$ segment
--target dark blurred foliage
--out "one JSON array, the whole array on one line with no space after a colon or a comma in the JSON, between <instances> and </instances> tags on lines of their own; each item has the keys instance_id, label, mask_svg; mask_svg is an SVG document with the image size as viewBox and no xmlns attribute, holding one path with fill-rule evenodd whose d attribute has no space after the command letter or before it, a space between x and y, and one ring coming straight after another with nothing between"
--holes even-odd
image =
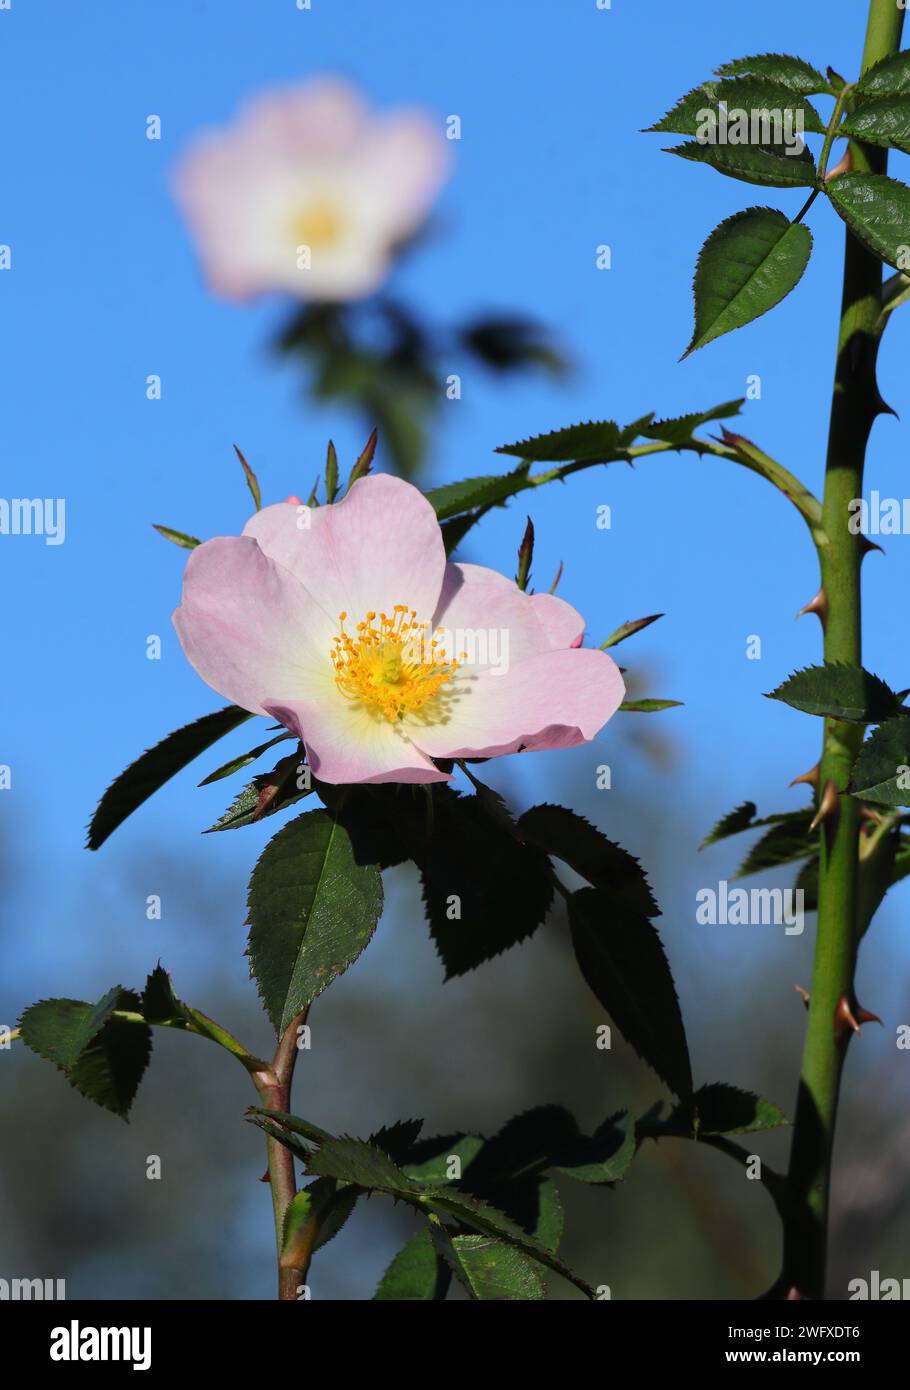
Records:
<instances>
[{"instance_id":1,"label":"dark blurred foliage","mask_svg":"<svg viewBox=\"0 0 910 1390\"><path fill-rule=\"evenodd\" d=\"M367 431L378 426L387 463L402 476L413 479L425 461L436 416L446 396L448 377L458 375L465 359L473 360L497 376L537 369L559 377L568 367L540 324L515 315L487 315L450 329L433 329L400 302L382 295L360 303L306 305L294 314L275 343L279 353L300 360L306 371L304 390L321 400L357 410Z\"/></svg>"}]
</instances>

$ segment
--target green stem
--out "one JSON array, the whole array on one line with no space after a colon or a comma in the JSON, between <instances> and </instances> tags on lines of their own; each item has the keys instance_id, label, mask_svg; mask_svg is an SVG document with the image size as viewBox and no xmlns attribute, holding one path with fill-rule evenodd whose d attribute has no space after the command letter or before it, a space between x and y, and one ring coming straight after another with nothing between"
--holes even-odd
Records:
<instances>
[{"instance_id":1,"label":"green stem","mask_svg":"<svg viewBox=\"0 0 910 1390\"><path fill-rule=\"evenodd\" d=\"M824 1298L831 1162L841 1075L850 1029L835 1030L835 1012L842 995L855 1004L853 985L857 946L857 901L859 805L852 797L839 794L821 824L817 936L809 1012L788 1179L794 1209L784 1226L783 1294L795 1287L804 1298ZM846 231L841 322L830 424L822 518L825 539L820 551L822 582L829 608L824 645L825 660L861 665L860 571L863 539L848 530L849 503L862 494L865 453L872 424L882 409L876 379L877 326L882 306L882 269L880 260ZM862 736L862 726L825 721L819 785L821 798L829 786L843 794ZM862 65L863 72L899 47L904 12L891 0L871 0ZM853 169L883 172L887 152L853 143Z\"/></svg>"},{"instance_id":2,"label":"green stem","mask_svg":"<svg viewBox=\"0 0 910 1390\"><path fill-rule=\"evenodd\" d=\"M845 84L838 95L832 115L827 127L818 162L818 177L820 182L824 181L827 171L828 161L842 113L848 99L854 88L853 84Z\"/></svg>"},{"instance_id":3,"label":"green stem","mask_svg":"<svg viewBox=\"0 0 910 1390\"><path fill-rule=\"evenodd\" d=\"M297 1301L299 1288L306 1283L309 1255L298 1265L285 1267L282 1262L286 1213L296 1194L296 1179L293 1154L288 1147L270 1135L267 1139L268 1177L272 1196L278 1267L278 1298L282 1301ZM254 1077L263 1107L285 1113L289 1112L292 1081L298 1052L299 1029L305 1023L308 1011L304 1010L291 1021L281 1038L271 1067L258 1078Z\"/></svg>"}]
</instances>

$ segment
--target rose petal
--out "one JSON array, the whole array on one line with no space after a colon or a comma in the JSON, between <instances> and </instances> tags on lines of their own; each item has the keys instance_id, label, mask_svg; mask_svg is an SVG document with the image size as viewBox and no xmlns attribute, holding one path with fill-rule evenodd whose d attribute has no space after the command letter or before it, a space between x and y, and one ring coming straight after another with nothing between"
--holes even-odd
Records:
<instances>
[{"instance_id":1,"label":"rose petal","mask_svg":"<svg viewBox=\"0 0 910 1390\"><path fill-rule=\"evenodd\" d=\"M573 746L591 740L611 717L623 699L625 688L619 668L606 652L581 648L545 652L510 667L506 675L497 676L491 672L464 676L458 672L452 682L453 695L446 720L420 728L409 726L409 732L418 747L431 757L492 757L525 749L540 750Z\"/></svg>"},{"instance_id":2,"label":"rose petal","mask_svg":"<svg viewBox=\"0 0 910 1390\"><path fill-rule=\"evenodd\" d=\"M391 613L396 604L406 604L428 621L436 608L445 569L444 545L433 507L413 485L389 475L377 474L357 480L341 503L315 508L297 507L281 503L262 509L247 522L243 535L256 538L264 552L284 566L304 585L337 631L340 611L348 612L351 627L370 611Z\"/></svg>"},{"instance_id":3,"label":"rose petal","mask_svg":"<svg viewBox=\"0 0 910 1390\"><path fill-rule=\"evenodd\" d=\"M529 602L546 633L553 648L577 647L581 645L585 629L585 622L581 614L569 604L557 596L547 593L540 593L529 596Z\"/></svg>"},{"instance_id":4,"label":"rose petal","mask_svg":"<svg viewBox=\"0 0 910 1390\"><path fill-rule=\"evenodd\" d=\"M267 701L267 712L298 735L305 744L308 762L315 776L329 784L371 783L426 783L450 780L448 776L435 767L414 745L398 725L373 715L334 692L334 699L327 689L321 699L295 702Z\"/></svg>"},{"instance_id":5,"label":"rose petal","mask_svg":"<svg viewBox=\"0 0 910 1390\"><path fill-rule=\"evenodd\" d=\"M493 668L502 669L548 649L551 644L530 600L511 580L495 571L479 565L450 563L446 566L445 577L433 623L434 629L443 629L445 651L461 661L463 674L476 673Z\"/></svg>"},{"instance_id":6,"label":"rose petal","mask_svg":"<svg viewBox=\"0 0 910 1390\"><path fill-rule=\"evenodd\" d=\"M361 154L363 186L373 191L372 204L387 233L402 237L422 222L448 172L450 161L447 143L435 125L420 112L398 112L377 121L365 140Z\"/></svg>"},{"instance_id":7,"label":"rose petal","mask_svg":"<svg viewBox=\"0 0 910 1390\"><path fill-rule=\"evenodd\" d=\"M233 537L208 540L191 553L185 570L181 605L175 611L172 619L185 654L202 679L224 697L252 712L266 713L263 702L268 696L294 698L305 694L315 668L330 665L331 633L324 617L305 590L287 571L266 556L253 538Z\"/></svg>"}]
</instances>

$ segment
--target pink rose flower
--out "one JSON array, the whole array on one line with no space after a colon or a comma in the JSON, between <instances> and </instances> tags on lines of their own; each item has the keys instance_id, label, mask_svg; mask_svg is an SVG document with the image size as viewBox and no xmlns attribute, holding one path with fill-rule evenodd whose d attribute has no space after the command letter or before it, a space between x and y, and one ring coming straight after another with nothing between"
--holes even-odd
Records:
<instances>
[{"instance_id":1,"label":"pink rose flower","mask_svg":"<svg viewBox=\"0 0 910 1390\"><path fill-rule=\"evenodd\" d=\"M447 144L434 123L420 111L403 111L381 116L369 115L357 90L341 80L320 78L304 86L257 97L230 128L199 137L178 171L175 192L197 242L207 278L215 292L237 299L267 291L284 291L305 299L349 300L370 294L383 279L396 247L422 224L447 170Z\"/></svg>"},{"instance_id":2,"label":"pink rose flower","mask_svg":"<svg viewBox=\"0 0 910 1390\"><path fill-rule=\"evenodd\" d=\"M423 783L449 780L432 760L483 757L572 746L592 739L618 708L625 692L621 673L608 653L579 646L585 622L575 609L553 594L526 595L510 580L482 566L446 562L442 534L432 506L416 487L388 474L357 480L341 503L315 508L283 501L255 513L239 537L215 538L195 548L186 567L181 604L173 620L186 656L203 680L228 700L280 722L302 740L312 772L327 783Z\"/></svg>"}]
</instances>

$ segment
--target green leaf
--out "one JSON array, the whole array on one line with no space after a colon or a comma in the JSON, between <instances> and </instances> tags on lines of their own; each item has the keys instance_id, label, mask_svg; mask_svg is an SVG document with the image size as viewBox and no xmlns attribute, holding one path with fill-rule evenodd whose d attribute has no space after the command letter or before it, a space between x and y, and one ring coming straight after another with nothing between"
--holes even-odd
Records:
<instances>
[{"instance_id":1,"label":"green leaf","mask_svg":"<svg viewBox=\"0 0 910 1390\"><path fill-rule=\"evenodd\" d=\"M779 1109L759 1096L725 1083L713 1083L701 1087L689 1098L677 1106L662 1126L666 1132L674 1132L682 1136L696 1138L701 1136L760 1132L784 1126L790 1123Z\"/></svg>"},{"instance_id":2,"label":"green leaf","mask_svg":"<svg viewBox=\"0 0 910 1390\"><path fill-rule=\"evenodd\" d=\"M604 890L635 910L648 916L661 915L643 870L637 859L617 844L611 841L582 816L561 806L544 803L525 812L518 821L518 829L525 841L565 862L594 887Z\"/></svg>"},{"instance_id":3,"label":"green leaf","mask_svg":"<svg viewBox=\"0 0 910 1390\"><path fill-rule=\"evenodd\" d=\"M788 154L783 145L742 145L703 143L694 140L665 150L690 161L706 164L722 174L754 185L778 187L816 187L817 173L813 156L805 145L798 154Z\"/></svg>"},{"instance_id":4,"label":"green leaf","mask_svg":"<svg viewBox=\"0 0 910 1390\"><path fill-rule=\"evenodd\" d=\"M252 1122L258 1124L260 1117L264 1117L292 1132L303 1136L308 1142L318 1145L331 1140L336 1137L304 1118L280 1111L265 1109L258 1107L250 1107L247 1113L247 1118Z\"/></svg>"},{"instance_id":5,"label":"green leaf","mask_svg":"<svg viewBox=\"0 0 910 1390\"><path fill-rule=\"evenodd\" d=\"M114 1011L137 1012L140 1001L135 993L116 985L96 1004L68 999L54 999L36 1003L26 1010L20 1021L23 1040L37 1054L54 1063L81 1094L126 1120L149 1059L151 1050L151 1030L147 1025L112 1018Z\"/></svg>"},{"instance_id":6,"label":"green leaf","mask_svg":"<svg viewBox=\"0 0 910 1390\"><path fill-rule=\"evenodd\" d=\"M618 709L623 712L656 713L671 708L681 707L683 702L671 699L643 698L644 699L623 700Z\"/></svg>"},{"instance_id":7,"label":"green leaf","mask_svg":"<svg viewBox=\"0 0 910 1390\"><path fill-rule=\"evenodd\" d=\"M267 1136L274 1139L286 1147L304 1166L309 1162L310 1152L306 1147L293 1137L283 1125L251 1110L246 1114L245 1119L262 1130Z\"/></svg>"},{"instance_id":8,"label":"green leaf","mask_svg":"<svg viewBox=\"0 0 910 1390\"><path fill-rule=\"evenodd\" d=\"M734 877L741 878L805 858L815 852L816 840L809 827L814 816L814 810L810 808L781 818L751 849Z\"/></svg>"},{"instance_id":9,"label":"green leaf","mask_svg":"<svg viewBox=\"0 0 910 1390\"><path fill-rule=\"evenodd\" d=\"M899 716L883 723L863 745L853 768L848 790L854 796L860 799L894 807L910 805L910 718Z\"/></svg>"},{"instance_id":10,"label":"green leaf","mask_svg":"<svg viewBox=\"0 0 910 1390\"><path fill-rule=\"evenodd\" d=\"M381 913L383 898L380 872L375 866L356 864L347 832L325 811L306 812L283 828L266 847L253 872L248 896L251 966L268 1014L280 1035L292 1019L358 958L371 938Z\"/></svg>"},{"instance_id":11,"label":"green leaf","mask_svg":"<svg viewBox=\"0 0 910 1390\"><path fill-rule=\"evenodd\" d=\"M332 504L337 494L339 485L339 475L337 455L333 441L329 440L327 448L327 454L325 470L325 486L326 504Z\"/></svg>"},{"instance_id":12,"label":"green leaf","mask_svg":"<svg viewBox=\"0 0 910 1390\"><path fill-rule=\"evenodd\" d=\"M87 848L96 850L123 821L166 782L214 743L253 715L235 705L228 705L172 733L151 749L145 752L114 781L103 795L88 828Z\"/></svg>"},{"instance_id":13,"label":"green leaf","mask_svg":"<svg viewBox=\"0 0 910 1390\"><path fill-rule=\"evenodd\" d=\"M603 420L595 422L586 422L532 437L516 443L498 447L496 452L536 462L567 462L584 461L588 462L607 461L614 457L620 445L621 430L613 420Z\"/></svg>"},{"instance_id":14,"label":"green leaf","mask_svg":"<svg viewBox=\"0 0 910 1390\"><path fill-rule=\"evenodd\" d=\"M313 785L300 788L299 781L305 767L303 749L299 748L297 752L283 759L268 773L258 775L240 791L233 803L205 833L213 833L253 824L281 810L285 810L313 792Z\"/></svg>"},{"instance_id":15,"label":"green leaf","mask_svg":"<svg viewBox=\"0 0 910 1390\"><path fill-rule=\"evenodd\" d=\"M463 1186L506 1210L528 1230L538 1225L540 1195L535 1177L551 1168L578 1181L601 1184L616 1182L622 1178L634 1157L634 1126L624 1111L611 1116L590 1137L581 1133L573 1116L562 1105L537 1106L511 1119L496 1136L485 1143L464 1173ZM535 1175L534 1210L523 1218L520 1205L510 1210L500 1191L524 1175Z\"/></svg>"},{"instance_id":16,"label":"green leaf","mask_svg":"<svg viewBox=\"0 0 910 1390\"><path fill-rule=\"evenodd\" d=\"M201 544L200 540L190 535L159 524L153 524L153 528L163 537L182 548L193 549Z\"/></svg>"},{"instance_id":17,"label":"green leaf","mask_svg":"<svg viewBox=\"0 0 910 1390\"><path fill-rule=\"evenodd\" d=\"M646 427L653 421L655 412L650 411L644 415L623 428L620 433L619 442L620 448L624 449L633 444Z\"/></svg>"},{"instance_id":18,"label":"green leaf","mask_svg":"<svg viewBox=\"0 0 910 1390\"><path fill-rule=\"evenodd\" d=\"M321 1215L318 1235L313 1247L314 1253L330 1242L341 1230L351 1215L361 1194L360 1189L352 1185L341 1185ZM310 1187L316 1189L323 1182L330 1182L335 1187L334 1180L319 1179Z\"/></svg>"},{"instance_id":19,"label":"green leaf","mask_svg":"<svg viewBox=\"0 0 910 1390\"><path fill-rule=\"evenodd\" d=\"M475 510L450 519L441 523L440 528L443 538L446 557L451 555L461 543L468 533L487 512L488 508L479 508Z\"/></svg>"},{"instance_id":20,"label":"green leaf","mask_svg":"<svg viewBox=\"0 0 910 1390\"><path fill-rule=\"evenodd\" d=\"M440 1214L445 1214L483 1234L506 1240L511 1245L567 1278L592 1297L594 1292L587 1283L568 1269L546 1246L525 1231L507 1215L489 1204L466 1193L447 1187L423 1189L420 1203Z\"/></svg>"},{"instance_id":21,"label":"green leaf","mask_svg":"<svg viewBox=\"0 0 910 1390\"><path fill-rule=\"evenodd\" d=\"M480 1300L510 1301L543 1300L546 1295L545 1284L538 1265L519 1250L497 1239L481 1235L457 1235L450 1238L462 1278L473 1298Z\"/></svg>"},{"instance_id":22,"label":"green leaf","mask_svg":"<svg viewBox=\"0 0 910 1390\"><path fill-rule=\"evenodd\" d=\"M563 1235L565 1221L565 1214L556 1184L550 1179L544 1179L537 1184L537 1217L530 1231L538 1241L554 1254L557 1250Z\"/></svg>"},{"instance_id":23,"label":"green leaf","mask_svg":"<svg viewBox=\"0 0 910 1390\"><path fill-rule=\"evenodd\" d=\"M449 1181L449 1163L452 1158L458 1159L463 1174L484 1147L485 1141L477 1135L461 1135L457 1136L446 1136L420 1141L406 1161L402 1160L403 1169L415 1182L439 1184Z\"/></svg>"},{"instance_id":24,"label":"green leaf","mask_svg":"<svg viewBox=\"0 0 910 1390\"><path fill-rule=\"evenodd\" d=\"M285 1211L283 1220L281 1250L282 1256L294 1251L295 1246L318 1206L318 1199L313 1196L322 1183L322 1192L335 1186L332 1180L317 1180L317 1182L296 1192Z\"/></svg>"},{"instance_id":25,"label":"green leaf","mask_svg":"<svg viewBox=\"0 0 910 1390\"><path fill-rule=\"evenodd\" d=\"M371 432L366 444L354 464L348 479L347 491L360 478L370 473L378 441L378 431L375 427Z\"/></svg>"},{"instance_id":26,"label":"green leaf","mask_svg":"<svg viewBox=\"0 0 910 1390\"><path fill-rule=\"evenodd\" d=\"M437 519L441 522L477 508L487 508L507 501L514 493L523 489L528 469L524 466L504 475L488 475L440 486L429 490L425 495L436 511Z\"/></svg>"},{"instance_id":27,"label":"green leaf","mask_svg":"<svg viewBox=\"0 0 910 1390\"><path fill-rule=\"evenodd\" d=\"M691 439L695 431L704 424L719 420L725 420L740 414L745 398L740 398L722 404L703 412L695 412L671 419L653 421L643 427L641 432L645 438L675 444L682 444Z\"/></svg>"},{"instance_id":28,"label":"green leaf","mask_svg":"<svg viewBox=\"0 0 910 1390\"><path fill-rule=\"evenodd\" d=\"M755 818L756 808L754 802L745 802L722 818L698 848L703 849L709 845L746 831L768 826L780 827L792 826L798 828L812 819L812 812L808 809L779 813L761 818Z\"/></svg>"},{"instance_id":29,"label":"green leaf","mask_svg":"<svg viewBox=\"0 0 910 1390\"><path fill-rule=\"evenodd\" d=\"M812 246L811 234L802 223L791 223L782 212L770 208L751 208L727 218L711 233L700 254L694 280L695 330L684 357L724 334L747 324L771 309L784 299L800 280L808 262Z\"/></svg>"},{"instance_id":30,"label":"green leaf","mask_svg":"<svg viewBox=\"0 0 910 1390\"><path fill-rule=\"evenodd\" d=\"M294 737L290 732L284 732L272 739L230 760L203 779L198 785L202 787L223 779L233 774L256 760L266 751L278 743Z\"/></svg>"},{"instance_id":31,"label":"green leaf","mask_svg":"<svg viewBox=\"0 0 910 1390\"><path fill-rule=\"evenodd\" d=\"M422 1190L383 1150L362 1140L343 1136L323 1141L318 1149L309 1157L308 1170L311 1174L330 1177L355 1184L369 1190L375 1189L413 1201Z\"/></svg>"},{"instance_id":32,"label":"green leaf","mask_svg":"<svg viewBox=\"0 0 910 1390\"><path fill-rule=\"evenodd\" d=\"M374 1296L375 1300L414 1301L444 1301L450 1282L450 1269L437 1252L429 1230L424 1228L411 1237L394 1258L384 1273Z\"/></svg>"},{"instance_id":33,"label":"green leaf","mask_svg":"<svg viewBox=\"0 0 910 1390\"><path fill-rule=\"evenodd\" d=\"M699 847L704 848L723 839L740 833L752 827L757 808L754 802L746 801L720 819Z\"/></svg>"},{"instance_id":34,"label":"green leaf","mask_svg":"<svg viewBox=\"0 0 910 1390\"><path fill-rule=\"evenodd\" d=\"M698 134L705 109L716 110L717 99L716 93L719 82L707 81L697 86L684 95L670 111L656 123L646 129L645 133L666 133L686 135Z\"/></svg>"},{"instance_id":35,"label":"green leaf","mask_svg":"<svg viewBox=\"0 0 910 1390\"><path fill-rule=\"evenodd\" d=\"M597 888L585 888L571 895L568 901L573 944L582 975L627 1042L679 1096L691 1093L692 1083L687 1041L673 981L659 935L649 919Z\"/></svg>"},{"instance_id":36,"label":"green leaf","mask_svg":"<svg viewBox=\"0 0 910 1390\"><path fill-rule=\"evenodd\" d=\"M600 644L600 650L606 650L619 644L647 627L664 616L664 614L653 614L637 620L628 620L621 624L605 641Z\"/></svg>"},{"instance_id":37,"label":"green leaf","mask_svg":"<svg viewBox=\"0 0 910 1390\"><path fill-rule=\"evenodd\" d=\"M487 799L479 795L468 797L456 796L436 799L431 840L413 854L420 871L424 905L434 941L445 968L445 979L461 975L531 936L547 915L553 895L552 870L544 853L519 839L503 807L499 813Z\"/></svg>"},{"instance_id":38,"label":"green leaf","mask_svg":"<svg viewBox=\"0 0 910 1390\"><path fill-rule=\"evenodd\" d=\"M402 1121L397 1121L388 1126L382 1126L368 1137L367 1142L381 1149L397 1163L401 1163L411 1154L423 1127L423 1120L415 1118Z\"/></svg>"},{"instance_id":39,"label":"green leaf","mask_svg":"<svg viewBox=\"0 0 910 1390\"><path fill-rule=\"evenodd\" d=\"M636 1148L634 1123L625 1111L609 1117L589 1138L581 1136L576 1144L561 1154L557 1152L554 1156L554 1166L557 1171L577 1181L590 1184L611 1184L623 1178L635 1155Z\"/></svg>"},{"instance_id":40,"label":"green leaf","mask_svg":"<svg viewBox=\"0 0 910 1390\"><path fill-rule=\"evenodd\" d=\"M254 1076L268 1069L269 1063L249 1052L221 1025L198 1010L184 1003L176 994L170 976L159 963L149 976L141 998L139 1010L146 1023L180 1029L187 1029L216 1043L240 1061L247 1071Z\"/></svg>"},{"instance_id":41,"label":"green leaf","mask_svg":"<svg viewBox=\"0 0 910 1390\"><path fill-rule=\"evenodd\" d=\"M840 663L833 663L823 666L811 667L795 672L780 686L768 694L767 698L776 699L806 713L857 723L880 723L898 714L902 708L899 697L883 680L861 668Z\"/></svg>"},{"instance_id":42,"label":"green leaf","mask_svg":"<svg viewBox=\"0 0 910 1390\"><path fill-rule=\"evenodd\" d=\"M765 79L788 88L800 95L827 94L832 89L825 77L809 63L797 57L770 53L750 56L730 61L716 69L718 77L736 77L748 75Z\"/></svg>"},{"instance_id":43,"label":"green leaf","mask_svg":"<svg viewBox=\"0 0 910 1390\"><path fill-rule=\"evenodd\" d=\"M308 1253L314 1253L334 1238L351 1214L360 1194L356 1188L345 1187L338 1191L335 1179L320 1178L297 1192L285 1212L282 1230L281 1262L283 1267L297 1268L306 1259ZM317 1229L315 1239L312 1234L314 1223Z\"/></svg>"},{"instance_id":44,"label":"green leaf","mask_svg":"<svg viewBox=\"0 0 910 1390\"><path fill-rule=\"evenodd\" d=\"M882 174L849 171L826 183L825 189L835 209L857 238L884 261L898 269L906 269L910 245L910 188L899 181Z\"/></svg>"},{"instance_id":45,"label":"green leaf","mask_svg":"<svg viewBox=\"0 0 910 1390\"><path fill-rule=\"evenodd\" d=\"M139 1010L148 1023L185 1025L191 1018L191 1011L176 994L170 975L159 963L148 977L141 999Z\"/></svg>"},{"instance_id":46,"label":"green leaf","mask_svg":"<svg viewBox=\"0 0 910 1390\"><path fill-rule=\"evenodd\" d=\"M905 97L884 97L863 102L849 115L839 128L839 134L846 134L859 141L885 147L893 147L905 152L910 151L910 100Z\"/></svg>"},{"instance_id":47,"label":"green leaf","mask_svg":"<svg viewBox=\"0 0 910 1390\"><path fill-rule=\"evenodd\" d=\"M904 50L884 58L865 73L859 81L855 90L857 95L863 97L887 97L910 95L910 50Z\"/></svg>"},{"instance_id":48,"label":"green leaf","mask_svg":"<svg viewBox=\"0 0 910 1390\"><path fill-rule=\"evenodd\" d=\"M767 126L757 124L762 112L777 115L778 124L772 128L775 134L788 119L791 129L799 130L798 121L806 132L823 134L825 126L815 108L800 94L781 82L768 80L762 76L743 76L702 83L684 96L659 122L648 128L649 133L668 133L704 137L711 131L705 113L718 114L723 103L731 126L738 112L745 112L751 120L755 117L758 134L767 134Z\"/></svg>"},{"instance_id":49,"label":"green leaf","mask_svg":"<svg viewBox=\"0 0 910 1390\"><path fill-rule=\"evenodd\" d=\"M261 492L257 477L239 448L235 443L234 451L243 469L245 480L256 510L261 509Z\"/></svg>"}]
</instances>

